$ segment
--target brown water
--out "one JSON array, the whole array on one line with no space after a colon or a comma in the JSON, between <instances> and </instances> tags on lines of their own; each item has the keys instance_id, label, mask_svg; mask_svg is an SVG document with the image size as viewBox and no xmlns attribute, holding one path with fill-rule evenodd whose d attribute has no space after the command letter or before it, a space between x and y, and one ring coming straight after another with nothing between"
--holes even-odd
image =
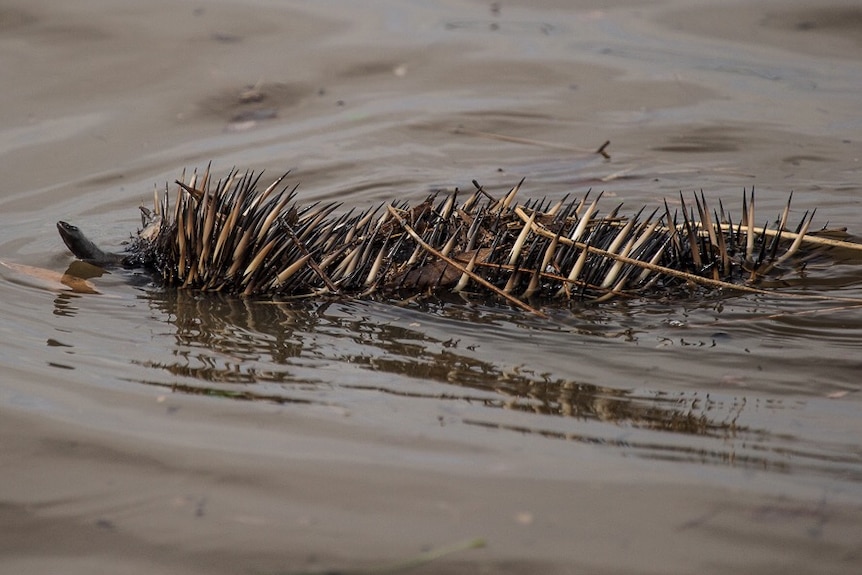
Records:
<instances>
[{"instance_id":1,"label":"brown water","mask_svg":"<svg viewBox=\"0 0 862 575\"><path fill-rule=\"evenodd\" d=\"M416 573L589 573L858 572L862 562L862 262L853 257L810 264L806 278L772 296L741 296L697 301L626 302L549 310L549 321L490 302L309 302L290 305L167 291L125 271L90 279L99 294L76 293L19 269L0 268L0 378L0 571L7 573L284 573L372 568L480 537L487 545L439 558ZM792 190L795 218L816 207L815 224L862 233L862 11L855 2L468 2L319 2L123 3L91 0L75 3L5 2L0 10L0 261L62 272L73 262L54 230L57 219L73 221L104 245L117 248L138 226L137 208L185 168L264 168L273 177L289 168L306 201L337 198L350 208L393 199L421 200L430 188L470 187L472 178L498 194L525 176L525 198L604 190L606 210L623 200L633 210L696 189L738 211L743 188L757 187L760 220L776 216ZM591 153L609 139L610 161ZM799 292L825 299L785 297Z\"/></svg>"}]
</instances>

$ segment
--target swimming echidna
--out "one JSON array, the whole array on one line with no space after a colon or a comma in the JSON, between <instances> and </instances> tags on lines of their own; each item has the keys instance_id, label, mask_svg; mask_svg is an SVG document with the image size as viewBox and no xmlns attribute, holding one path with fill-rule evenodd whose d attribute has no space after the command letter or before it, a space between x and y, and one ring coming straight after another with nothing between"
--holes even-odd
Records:
<instances>
[{"instance_id":1,"label":"swimming echidna","mask_svg":"<svg viewBox=\"0 0 862 575\"><path fill-rule=\"evenodd\" d=\"M514 202L521 183L497 200L479 185L461 201L458 192L432 195L414 207L398 202L363 211L335 215L338 203L319 203L303 206L295 202L296 188L281 187L284 175L262 191L256 189L261 174L234 171L213 186L208 171L179 184L175 194L156 194L153 212L143 208L143 227L123 255L104 253L71 224L57 222L63 241L78 258L102 265L116 264L153 270L166 285L238 294L310 297L331 294L360 297L378 294L393 296L439 290L492 293L525 307L531 298L564 298L603 300L622 295L644 296L689 286L743 289L795 255L808 235L812 215L806 213L792 232L788 227L789 203L773 229L754 227L754 192L743 198L741 218L734 222L722 206L711 212L702 193L673 211L667 204L645 215L644 209L630 217L619 216L620 206L602 217L597 212L598 198L574 200Z\"/></svg>"}]
</instances>

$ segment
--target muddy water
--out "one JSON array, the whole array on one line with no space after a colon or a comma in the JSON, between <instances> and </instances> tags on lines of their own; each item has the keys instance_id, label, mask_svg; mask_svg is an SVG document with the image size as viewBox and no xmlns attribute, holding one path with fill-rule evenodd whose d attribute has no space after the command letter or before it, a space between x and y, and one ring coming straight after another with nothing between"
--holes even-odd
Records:
<instances>
[{"instance_id":1,"label":"muddy water","mask_svg":"<svg viewBox=\"0 0 862 575\"><path fill-rule=\"evenodd\" d=\"M817 207L816 225L862 232L862 11L852 3L586 2L350 2L119 3L89 0L74 4L6 2L0 10L0 171L0 260L14 266L2 269L0 346L0 569L4 572L281 573L372 568L480 537L486 546L450 554L415 571L509 573L857 572L862 560L862 346L862 261L852 254L810 264L804 277L774 294L685 301L633 301L549 309L547 321L493 302L260 302L159 289L141 275L74 268L98 294L71 290L41 268L61 275L73 262L54 230L57 219L73 221L104 245L119 249L139 222L137 208L185 168L290 170L307 201L337 198L350 208L393 199L421 200L430 188L470 187L472 178L498 194L525 176L525 198L604 190L607 210L622 201L633 210L695 189L738 210L742 190L756 185L761 221L776 216L792 190L795 219ZM610 160L592 153L609 139Z\"/></svg>"}]
</instances>

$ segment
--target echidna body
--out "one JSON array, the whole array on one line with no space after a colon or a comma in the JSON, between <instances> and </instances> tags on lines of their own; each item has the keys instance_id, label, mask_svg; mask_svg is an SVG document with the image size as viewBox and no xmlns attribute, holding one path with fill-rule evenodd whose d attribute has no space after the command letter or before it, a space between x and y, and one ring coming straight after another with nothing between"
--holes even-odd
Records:
<instances>
[{"instance_id":1,"label":"echidna body","mask_svg":"<svg viewBox=\"0 0 862 575\"><path fill-rule=\"evenodd\" d=\"M754 228L754 194L744 201L742 219L734 224L722 209L711 213L702 194L695 197L694 206L672 212L667 204L645 216L643 210L630 217L618 216L619 208L600 217L596 200L529 201L519 206L515 201L520 182L501 199L494 199L479 186L462 200L459 193L433 194L416 206L396 202L359 213L336 214L338 203L317 203L304 206L296 202L296 188L282 187L283 176L262 191L258 189L260 174L233 172L213 185L208 172L179 184L175 194L156 194L154 211L144 210L144 226L121 257L124 264L152 269L166 285L236 294L310 297L331 294L359 297L376 294L401 295L443 290L489 293L516 301L534 298L605 299L620 295L663 294L681 286L697 284L718 287L749 282L794 255L812 220L807 213L794 232L787 231L787 209L773 231ZM92 245L72 226L61 222L57 225L68 247L81 259L99 260Z\"/></svg>"}]
</instances>

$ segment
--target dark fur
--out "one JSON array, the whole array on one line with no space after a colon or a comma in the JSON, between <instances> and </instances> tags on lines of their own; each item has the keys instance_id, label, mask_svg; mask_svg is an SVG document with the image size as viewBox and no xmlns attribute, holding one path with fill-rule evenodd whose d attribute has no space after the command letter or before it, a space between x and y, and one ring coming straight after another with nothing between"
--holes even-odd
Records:
<instances>
[{"instance_id":1,"label":"dark fur","mask_svg":"<svg viewBox=\"0 0 862 575\"><path fill-rule=\"evenodd\" d=\"M651 213L620 217L618 208L600 218L588 199L557 202L532 201L517 207L514 199L520 184L498 201L478 186L459 204L459 193L433 194L419 205L395 204L378 206L366 212L336 215L337 203L302 206L295 202L295 189L283 188L280 179L263 191L257 189L260 174L233 172L212 186L208 172L180 185L171 200L167 192L156 201L155 212L146 212L145 225L124 256L124 263L153 269L167 285L248 295L314 296L331 293L353 296L409 294L446 289L491 293L516 299L543 298L603 299L624 294L639 296L668 292L696 284L722 288L722 282L750 283L786 260L799 245L759 231L749 238L747 229L753 229L754 196L744 200L741 221L722 227L731 217L722 209L711 213L702 194L673 212L667 204ZM805 215L796 231L805 234L811 219ZM784 231L787 211L778 225Z\"/></svg>"}]
</instances>

